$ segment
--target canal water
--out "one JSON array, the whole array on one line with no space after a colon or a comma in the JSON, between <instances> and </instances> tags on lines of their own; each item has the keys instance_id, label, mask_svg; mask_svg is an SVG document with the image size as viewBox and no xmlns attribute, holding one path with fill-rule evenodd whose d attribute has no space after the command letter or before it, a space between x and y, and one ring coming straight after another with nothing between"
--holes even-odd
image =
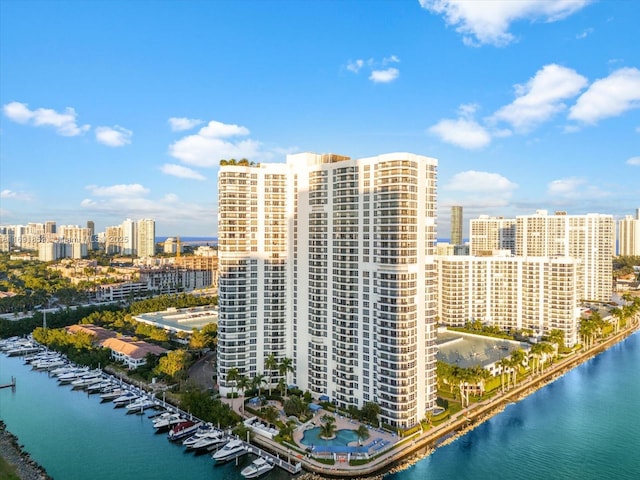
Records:
<instances>
[{"instance_id":1,"label":"canal water","mask_svg":"<svg viewBox=\"0 0 640 480\"><path fill-rule=\"evenodd\" d=\"M101 403L98 395L89 395L81 390L72 390L70 385L60 386L56 379L44 372L34 371L19 357L10 357L0 354L0 383L8 383L13 375L17 380L17 386L14 393L10 388L0 390L0 417L32 457L56 480L159 480L242 479L240 471L253 457L245 455L236 467L235 461L216 466L209 455L196 455L186 452L180 444L169 442L165 434L156 433L147 415L127 414L124 408L115 408L111 402ZM269 478L285 480L290 477L286 472L273 470Z\"/></svg>"},{"instance_id":2,"label":"canal water","mask_svg":"<svg viewBox=\"0 0 640 480\"><path fill-rule=\"evenodd\" d=\"M388 476L386 480L450 480L521 479L596 480L612 478L619 480L637 480L640 475L640 334L635 334L520 402L510 405L500 414L404 471ZM126 415L124 409L114 409L111 403L100 403L99 398L57 383L45 373L35 372L19 358L9 358L0 354L0 383L7 383L12 375L17 377L17 391L0 390L0 417L38 463L42 465L55 480L110 480L241 479L240 469L251 460L245 456L238 467L233 463L215 467L209 455L195 456L154 431L147 416ZM289 476L275 469L266 476L270 480L284 480Z\"/></svg>"}]
</instances>

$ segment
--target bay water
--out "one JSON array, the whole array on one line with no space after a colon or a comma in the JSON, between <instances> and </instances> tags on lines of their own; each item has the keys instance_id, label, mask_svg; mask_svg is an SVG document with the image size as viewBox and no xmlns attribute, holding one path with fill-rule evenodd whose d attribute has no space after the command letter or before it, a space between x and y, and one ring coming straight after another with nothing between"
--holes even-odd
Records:
<instances>
[{"instance_id":1,"label":"bay water","mask_svg":"<svg viewBox=\"0 0 640 480\"><path fill-rule=\"evenodd\" d=\"M447 479L465 480L506 479L599 479L636 480L640 477L640 334L636 333L521 401L510 405L501 413L407 469L388 476L386 480ZM240 469L251 460L246 455L237 466L233 462L216 467L209 455L195 456L153 430L150 419L145 415L126 415L124 409L114 409L112 403L100 403L99 397L61 385L46 373L33 371L22 359L0 355L0 384L9 382L11 376L17 377L17 389L0 389L0 417L32 457L56 480L110 480L241 479ZM267 475L268 480L284 480L289 476L277 468Z\"/></svg>"}]
</instances>

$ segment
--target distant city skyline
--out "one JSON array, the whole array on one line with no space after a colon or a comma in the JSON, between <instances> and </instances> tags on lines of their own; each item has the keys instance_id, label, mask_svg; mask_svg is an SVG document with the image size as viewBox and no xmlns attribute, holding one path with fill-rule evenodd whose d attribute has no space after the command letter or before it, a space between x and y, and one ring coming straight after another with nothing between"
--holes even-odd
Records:
<instances>
[{"instance_id":1,"label":"distant city skyline","mask_svg":"<svg viewBox=\"0 0 640 480\"><path fill-rule=\"evenodd\" d=\"M555 1L481 1L427 0L312 2L274 0L262 2L180 2L176 0L139 2L45 2L28 0L0 3L0 224L55 221L83 225L91 218L98 232L127 218L156 218L158 235L216 236L219 159L243 158L262 163L284 163L287 154L313 151L363 157L389 152L411 152L438 159L438 238L449 238L451 206L462 205L467 220L483 214L513 218L540 210L611 214L617 222L637 209L640 193L640 29L636 28L640 7L637 2ZM469 222L464 221L463 237L468 238Z\"/></svg>"}]
</instances>

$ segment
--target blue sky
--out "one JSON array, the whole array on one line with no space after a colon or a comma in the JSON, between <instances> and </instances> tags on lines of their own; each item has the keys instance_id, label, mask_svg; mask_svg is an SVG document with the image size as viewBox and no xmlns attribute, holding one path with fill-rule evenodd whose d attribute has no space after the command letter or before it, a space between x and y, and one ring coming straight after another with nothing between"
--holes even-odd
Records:
<instances>
[{"instance_id":1,"label":"blue sky","mask_svg":"<svg viewBox=\"0 0 640 480\"><path fill-rule=\"evenodd\" d=\"M176 1L130 0L57 1L1 0L0 15L0 224L53 221L59 224L82 224L93 219L98 231L129 218L155 217L157 235L216 235L218 160L245 157L257 162L284 162L287 152L333 152L357 158L400 150L438 158L439 237L448 237L450 205L463 205L465 222L481 214L510 217L534 213L536 209L564 210L571 214L602 213L622 217L640 207L640 3L635 1L457 1L449 0L293 1Z\"/></svg>"}]
</instances>

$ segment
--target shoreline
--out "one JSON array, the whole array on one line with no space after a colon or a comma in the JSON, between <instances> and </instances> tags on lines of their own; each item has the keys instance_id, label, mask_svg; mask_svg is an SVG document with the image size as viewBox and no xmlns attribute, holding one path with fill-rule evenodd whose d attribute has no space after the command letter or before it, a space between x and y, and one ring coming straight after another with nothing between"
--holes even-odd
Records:
<instances>
[{"instance_id":1,"label":"shoreline","mask_svg":"<svg viewBox=\"0 0 640 480\"><path fill-rule=\"evenodd\" d=\"M585 350L570 355L549 366L544 372L527 377L509 391L496 393L493 397L474 404L460 411L441 424L430 429L403 439L397 446L385 452L367 464L357 465L328 465L307 457L300 458L304 472L295 477L306 480L315 480L331 478L359 478L380 480L387 475L407 469L431 454L438 448L451 443L503 411L507 405L518 402L558 379L566 373L626 339L640 329L640 325L635 324ZM0 419L0 457L15 469L19 480L54 480L47 473L45 469L31 458L29 452L25 451L18 438L6 429L4 422ZM289 453L282 445L257 436L253 442L268 450L285 455Z\"/></svg>"},{"instance_id":2,"label":"shoreline","mask_svg":"<svg viewBox=\"0 0 640 480\"><path fill-rule=\"evenodd\" d=\"M447 445L460 438L483 423L502 412L509 404L519 402L544 387L548 385L575 368L629 337L640 329L640 325L636 324L623 330L609 338L603 340L589 349L571 355L549 366L547 370L533 377L529 377L507 392L498 394L491 398L472 405L462 410L449 420L418 435L412 440L405 440L403 445L390 450L368 464L343 468L319 463L307 458L302 461L305 472L299 478L306 480L317 480L329 478L363 478L369 480L381 480L384 476L407 469L433 453L437 448Z\"/></svg>"},{"instance_id":3,"label":"shoreline","mask_svg":"<svg viewBox=\"0 0 640 480\"><path fill-rule=\"evenodd\" d=\"M0 420L0 457L7 462L10 466L14 467L17 475L20 480L54 480L47 474L45 469L32 459L29 453L25 451L15 435L8 431L4 422Z\"/></svg>"}]
</instances>

